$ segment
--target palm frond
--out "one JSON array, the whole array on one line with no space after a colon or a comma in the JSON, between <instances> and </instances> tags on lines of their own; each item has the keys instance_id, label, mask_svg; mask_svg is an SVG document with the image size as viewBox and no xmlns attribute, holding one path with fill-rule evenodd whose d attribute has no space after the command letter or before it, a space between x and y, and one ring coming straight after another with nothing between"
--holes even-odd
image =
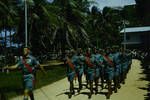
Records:
<instances>
[{"instance_id":1,"label":"palm frond","mask_svg":"<svg viewBox=\"0 0 150 100\"><path fill-rule=\"evenodd\" d=\"M66 32L66 42L68 43L69 47L73 48L73 46L71 45L68 32Z\"/></svg>"},{"instance_id":2,"label":"palm frond","mask_svg":"<svg viewBox=\"0 0 150 100\"><path fill-rule=\"evenodd\" d=\"M44 12L43 12L48 18L50 22L51 23L59 25L58 24L57 15L55 15L55 14L50 12L50 11L47 10L47 8L41 5L41 7Z\"/></svg>"}]
</instances>

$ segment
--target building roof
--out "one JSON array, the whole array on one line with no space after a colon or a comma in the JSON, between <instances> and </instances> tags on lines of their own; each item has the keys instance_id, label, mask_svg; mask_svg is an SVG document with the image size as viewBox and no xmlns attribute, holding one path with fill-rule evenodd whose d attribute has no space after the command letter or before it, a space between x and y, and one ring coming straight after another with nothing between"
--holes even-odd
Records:
<instances>
[{"instance_id":1,"label":"building roof","mask_svg":"<svg viewBox=\"0 0 150 100\"><path fill-rule=\"evenodd\" d=\"M141 32L145 32L150 31L150 26L147 26L143 27L135 27L125 28L120 31L120 33L125 33L123 32L130 33Z\"/></svg>"},{"instance_id":2,"label":"building roof","mask_svg":"<svg viewBox=\"0 0 150 100\"><path fill-rule=\"evenodd\" d=\"M120 44L128 44L126 45L133 44L141 44L141 42L130 42L126 41L125 43L124 41Z\"/></svg>"}]
</instances>

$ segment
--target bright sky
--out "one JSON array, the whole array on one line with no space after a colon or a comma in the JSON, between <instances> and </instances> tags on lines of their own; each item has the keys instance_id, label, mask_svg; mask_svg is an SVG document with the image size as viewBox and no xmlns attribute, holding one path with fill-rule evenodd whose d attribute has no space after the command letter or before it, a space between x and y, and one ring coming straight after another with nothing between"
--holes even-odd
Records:
<instances>
[{"instance_id":1,"label":"bright sky","mask_svg":"<svg viewBox=\"0 0 150 100\"><path fill-rule=\"evenodd\" d=\"M95 1L98 3L93 5L96 5L101 11L105 6L114 7L123 7L125 5L130 5L135 4L135 0L88 0L91 1ZM55 0L48 0L46 1L52 2Z\"/></svg>"},{"instance_id":2,"label":"bright sky","mask_svg":"<svg viewBox=\"0 0 150 100\"><path fill-rule=\"evenodd\" d=\"M98 8L102 10L105 6L114 7L123 7L125 5L130 5L135 4L135 0L92 0L90 1L95 1L98 3L94 5L98 6Z\"/></svg>"}]
</instances>

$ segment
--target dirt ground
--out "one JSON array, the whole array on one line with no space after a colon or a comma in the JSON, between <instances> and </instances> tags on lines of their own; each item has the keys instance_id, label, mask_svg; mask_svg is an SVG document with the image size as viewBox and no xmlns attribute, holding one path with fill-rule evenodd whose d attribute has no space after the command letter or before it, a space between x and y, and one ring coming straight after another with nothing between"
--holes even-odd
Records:
<instances>
[{"instance_id":1,"label":"dirt ground","mask_svg":"<svg viewBox=\"0 0 150 100\"><path fill-rule=\"evenodd\" d=\"M103 94L108 91L106 90L100 90L101 88L99 87L99 92L96 96L94 93L91 98L92 99L88 99L88 96L89 90L84 87L83 88L80 93L77 93L76 91L75 95L73 95L71 99L69 99L67 94L69 91L69 84L67 80L67 78L65 78L61 80L49 85L42 87L41 88L34 91L35 96L35 100L106 100L106 96ZM145 75L140 73L142 73L141 65L140 67L140 61L138 60L134 60L132 61L131 70L129 72L127 77L126 82L124 85L120 85L122 86L121 89L119 89L118 93L113 93L111 96L110 100L144 100L144 95L148 92L145 90L139 88L146 88L148 83L148 81L142 80L140 79L145 77ZM12 100L23 100L23 96L19 96L17 97L10 99ZM76 88L77 86L77 81L75 84Z\"/></svg>"}]
</instances>

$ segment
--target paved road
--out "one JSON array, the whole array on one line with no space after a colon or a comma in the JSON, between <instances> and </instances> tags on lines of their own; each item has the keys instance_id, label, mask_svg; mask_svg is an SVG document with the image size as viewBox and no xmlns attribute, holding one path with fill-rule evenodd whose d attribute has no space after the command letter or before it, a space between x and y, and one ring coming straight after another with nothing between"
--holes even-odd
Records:
<instances>
[{"instance_id":1,"label":"paved road","mask_svg":"<svg viewBox=\"0 0 150 100\"><path fill-rule=\"evenodd\" d=\"M66 78L49 85L42 87L41 88L34 91L35 96L35 100L106 100L106 98L104 94L103 93L108 91L106 90L99 91L100 93L96 95L94 93L91 99L88 99L88 96L89 90L85 88L79 93L81 94L75 93L77 94L73 95L71 99L68 99L67 91L68 93L69 89L68 91L68 85L69 85ZM146 81L140 80L140 78L144 78L145 77L144 74L139 74L143 72L142 71L140 64L140 61L136 60L133 60L133 63L132 63L130 72L129 72L126 80L126 84L122 85L121 89L117 92L119 93L113 93L110 99L111 100L144 100L144 95L148 92L145 90L139 89L145 87L146 89L146 85L149 83ZM23 97L21 96L19 96L15 98L10 99L13 100L22 100Z\"/></svg>"}]
</instances>

